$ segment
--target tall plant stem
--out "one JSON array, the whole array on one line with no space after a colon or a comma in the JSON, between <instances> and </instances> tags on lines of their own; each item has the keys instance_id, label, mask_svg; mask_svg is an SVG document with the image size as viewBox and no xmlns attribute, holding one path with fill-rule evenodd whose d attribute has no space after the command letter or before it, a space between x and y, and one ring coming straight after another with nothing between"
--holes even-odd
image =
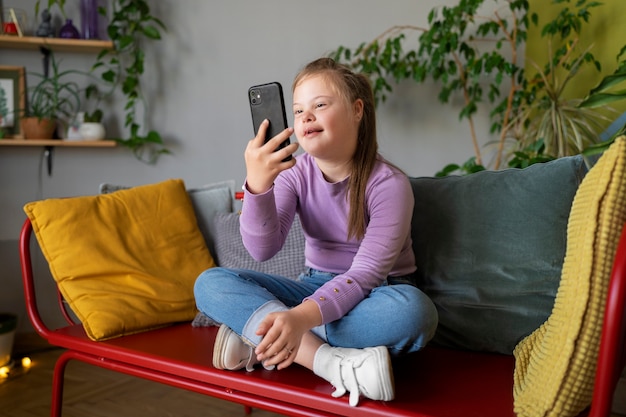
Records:
<instances>
[{"instance_id":1,"label":"tall plant stem","mask_svg":"<svg viewBox=\"0 0 626 417\"><path fill-rule=\"evenodd\" d=\"M500 136L494 165L494 169L499 169L502 162L502 158L504 151L504 146L509 128L509 123L513 109L513 102L516 92L520 87L517 83L516 79L513 75L511 78L511 84L507 98L507 103L502 122L502 128L500 132ZM519 28L517 23L518 19L516 18L512 19L513 23L513 29L511 33L507 32L506 27L503 23L503 20L496 11L495 16L497 17L496 22L501 28L511 48L511 62L514 67L517 67L518 55L517 40L517 36Z\"/></svg>"},{"instance_id":2,"label":"tall plant stem","mask_svg":"<svg viewBox=\"0 0 626 417\"><path fill-rule=\"evenodd\" d=\"M469 113L467 117L470 128L470 133L471 137L477 164L482 166L482 157L478 140L476 132L474 120L472 115ZM468 89L467 82L467 78L464 71L460 71L459 76L463 90L464 99L466 106L471 104L471 98ZM454 60L457 64L459 68L463 68L462 62L456 53L452 55Z\"/></svg>"}]
</instances>

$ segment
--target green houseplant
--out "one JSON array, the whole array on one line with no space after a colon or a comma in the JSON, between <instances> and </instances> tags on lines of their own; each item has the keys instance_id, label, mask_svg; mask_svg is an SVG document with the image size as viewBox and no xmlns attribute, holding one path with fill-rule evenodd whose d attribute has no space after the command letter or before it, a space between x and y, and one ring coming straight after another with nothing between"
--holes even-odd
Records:
<instances>
[{"instance_id":1,"label":"green houseplant","mask_svg":"<svg viewBox=\"0 0 626 417\"><path fill-rule=\"evenodd\" d=\"M161 30L166 30L164 23L151 14L147 0L110 0L110 12L101 7L98 12L108 18L107 34L114 44L113 50L104 50L98 55L95 63L92 67L92 72L100 71L100 78L109 88L107 95L111 95L116 91L121 91L125 98L124 111L124 126L127 130L127 136L114 139L121 145L129 148L138 159L147 163L155 163L160 155L171 153L165 145L161 136L157 131L147 128L149 113L142 89L141 78L145 71L144 64L145 58L142 43L146 40L161 40ZM47 0L47 7L58 6L64 15L65 0ZM35 10L37 15L42 0L37 0ZM143 119L139 118L142 113Z\"/></svg>"},{"instance_id":2,"label":"green houseplant","mask_svg":"<svg viewBox=\"0 0 626 417\"><path fill-rule=\"evenodd\" d=\"M106 130L102 122L104 114L102 109L99 107L101 97L96 85L92 84L85 90L85 101L83 117L77 127L80 136L85 140L103 140L106 136ZM91 106L89 101L94 101L95 96L95 102Z\"/></svg>"},{"instance_id":3,"label":"green houseplant","mask_svg":"<svg viewBox=\"0 0 626 417\"><path fill-rule=\"evenodd\" d=\"M606 108L609 104L626 99L626 89L624 89L626 82L626 46L624 46L617 55L618 65L614 72L602 78L600 82L594 87L579 105L581 108ZM592 155L603 152L612 144L616 137L626 133L626 125L624 126L618 126L612 136L606 140L594 146L587 148L584 153L588 155Z\"/></svg>"},{"instance_id":4,"label":"green houseplant","mask_svg":"<svg viewBox=\"0 0 626 417\"><path fill-rule=\"evenodd\" d=\"M160 155L171 153L165 146L160 134L154 130L148 130L143 127L147 124L146 118L148 114L141 84L141 77L145 70L144 65L145 57L141 44L143 40L161 40L160 30L166 30L165 25L157 18L151 15L149 6L145 0L114 0L112 4L112 13L107 30L108 35L115 45L114 50L103 50L98 56L92 70L101 70L101 79L110 87L111 92L120 89L126 98L124 123L124 127L128 129L128 137L115 139L118 143L129 148L138 159L148 163L155 163ZM139 108L143 108L144 118L142 122L139 118ZM106 11L101 9L99 13L106 14Z\"/></svg>"},{"instance_id":5,"label":"green houseplant","mask_svg":"<svg viewBox=\"0 0 626 417\"><path fill-rule=\"evenodd\" d=\"M65 6L66 0L47 0L47 9L51 9L53 5L57 5L64 19L66 19ZM41 5L41 0L37 0L35 4L35 16L39 16L39 12Z\"/></svg>"},{"instance_id":6,"label":"green houseplant","mask_svg":"<svg viewBox=\"0 0 626 417\"><path fill-rule=\"evenodd\" d=\"M6 94L5 90L1 87L0 88L0 139L4 138L5 132L2 126L3 126L3 119L7 117L9 111L8 106Z\"/></svg>"},{"instance_id":7,"label":"green houseplant","mask_svg":"<svg viewBox=\"0 0 626 417\"><path fill-rule=\"evenodd\" d=\"M93 83L88 85L84 91L84 107L83 105L84 116L83 121L88 122L101 123L104 115L104 113L100 106L103 96L97 84Z\"/></svg>"},{"instance_id":8,"label":"green houseplant","mask_svg":"<svg viewBox=\"0 0 626 417\"><path fill-rule=\"evenodd\" d=\"M95 123L101 123L103 115L103 113L101 109L97 109L90 113L86 112L84 116L84 122Z\"/></svg>"},{"instance_id":9,"label":"green houseplant","mask_svg":"<svg viewBox=\"0 0 626 417\"><path fill-rule=\"evenodd\" d=\"M597 135L590 133L605 121L601 115L578 106L581 100L569 100L563 94L564 86L575 78L582 66L592 66L599 70L599 64L589 48L578 47L580 34L591 14L591 10L601 4L592 0L551 0L561 8L557 16L542 27L541 36L552 48L546 64L531 63L535 72L527 71L520 61L522 48L527 38L528 27L539 24L538 15L529 11L529 0L503 0L491 2L497 5L491 16L480 15L485 0L460 0L456 6L434 8L428 15L428 27L394 26L375 39L354 49L341 46L331 55L358 70L370 74L378 100L385 100L387 94L393 91L392 81L412 80L419 83L432 79L440 86L439 100L446 104L453 94L461 94L464 104L458 116L468 121L475 155L462 165L451 164L441 172L445 174L459 170L467 173L485 169L482 153L474 126L474 118L480 106L488 106L491 119L491 132L498 135L493 167L497 170L508 162L508 166L518 166L579 152L591 144ZM576 147L557 145L566 142L565 137L578 137ZM413 44L409 37L416 34L418 42ZM581 123L568 124L572 119Z\"/></svg>"},{"instance_id":10,"label":"green houseplant","mask_svg":"<svg viewBox=\"0 0 626 417\"><path fill-rule=\"evenodd\" d=\"M80 87L74 76L81 73L75 70L59 70L59 64L51 52L51 73L47 75L36 73L28 73L38 79L37 83L28 90L28 96L26 100L26 107L22 112L21 124L26 138L37 139L52 138L55 129L60 121L66 122L72 118L80 107ZM41 131L33 131L38 128L44 129Z\"/></svg>"}]
</instances>

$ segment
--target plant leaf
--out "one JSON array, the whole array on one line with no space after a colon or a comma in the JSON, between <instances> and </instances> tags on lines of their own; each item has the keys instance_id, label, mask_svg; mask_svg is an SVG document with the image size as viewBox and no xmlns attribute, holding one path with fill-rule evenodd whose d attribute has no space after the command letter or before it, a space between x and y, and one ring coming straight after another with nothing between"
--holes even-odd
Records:
<instances>
[{"instance_id":1,"label":"plant leaf","mask_svg":"<svg viewBox=\"0 0 626 417\"><path fill-rule=\"evenodd\" d=\"M144 25L146 26L142 26L142 31L144 35L151 39L157 40L161 39L160 33L158 29L155 27L151 25Z\"/></svg>"},{"instance_id":2,"label":"plant leaf","mask_svg":"<svg viewBox=\"0 0 626 417\"><path fill-rule=\"evenodd\" d=\"M622 90L614 93L597 93L593 95L589 96L580 103L578 107L587 108L595 108L607 105L607 104L625 99L626 97L626 90Z\"/></svg>"}]
</instances>

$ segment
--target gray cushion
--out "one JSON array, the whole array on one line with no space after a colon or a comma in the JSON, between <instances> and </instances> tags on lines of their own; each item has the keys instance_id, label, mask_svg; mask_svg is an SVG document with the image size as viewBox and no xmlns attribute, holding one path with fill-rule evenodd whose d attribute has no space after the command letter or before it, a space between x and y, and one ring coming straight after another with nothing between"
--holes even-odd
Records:
<instances>
[{"instance_id":1,"label":"gray cushion","mask_svg":"<svg viewBox=\"0 0 626 417\"><path fill-rule=\"evenodd\" d=\"M230 180L208 184L195 188L187 189L196 215L199 228L204 238L210 252L215 258L215 233L213 218L216 213L232 213L234 204L234 196L235 180ZM131 188L128 186L104 183L100 185L100 193L110 193L122 189Z\"/></svg>"},{"instance_id":2,"label":"gray cushion","mask_svg":"<svg viewBox=\"0 0 626 417\"><path fill-rule=\"evenodd\" d=\"M296 216L283 247L280 252L270 259L263 262L257 262L249 255L242 242L239 227L239 213L226 214L222 213L217 213L214 218L216 233L216 256L218 265L229 268L249 269L296 279L305 268L304 246L305 242L299 218Z\"/></svg>"},{"instance_id":3,"label":"gray cushion","mask_svg":"<svg viewBox=\"0 0 626 417\"><path fill-rule=\"evenodd\" d=\"M219 213L232 213L234 204L234 192L235 180L209 184L196 188L191 188L187 190L191 199L196 215L200 230L204 237L210 252L214 257L216 253L215 241L217 232L215 229L213 220L215 215Z\"/></svg>"},{"instance_id":4,"label":"gray cushion","mask_svg":"<svg viewBox=\"0 0 626 417\"><path fill-rule=\"evenodd\" d=\"M551 313L559 281L565 253L567 222L574 195L587 170L582 157L565 157L548 163L534 165L522 170L485 171L463 177L427 178L410 178L416 202L412 226L413 243L418 269L417 285L432 298L439 312L439 326L432 343L474 350L485 350L510 354L517 343L543 323Z\"/></svg>"}]
</instances>

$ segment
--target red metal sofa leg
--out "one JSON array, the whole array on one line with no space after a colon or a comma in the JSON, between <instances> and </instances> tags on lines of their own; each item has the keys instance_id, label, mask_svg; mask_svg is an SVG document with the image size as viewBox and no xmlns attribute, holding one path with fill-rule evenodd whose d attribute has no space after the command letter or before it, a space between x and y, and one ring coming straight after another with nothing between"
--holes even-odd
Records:
<instances>
[{"instance_id":1,"label":"red metal sofa leg","mask_svg":"<svg viewBox=\"0 0 626 417\"><path fill-rule=\"evenodd\" d=\"M71 354L66 350L58 359L55 365L53 376L51 407L51 417L61 417L62 411L64 384L64 375L67 363L72 359Z\"/></svg>"},{"instance_id":2,"label":"red metal sofa leg","mask_svg":"<svg viewBox=\"0 0 626 417\"><path fill-rule=\"evenodd\" d=\"M245 413L246 415L250 415L252 412L252 407L248 406L244 406Z\"/></svg>"}]
</instances>

